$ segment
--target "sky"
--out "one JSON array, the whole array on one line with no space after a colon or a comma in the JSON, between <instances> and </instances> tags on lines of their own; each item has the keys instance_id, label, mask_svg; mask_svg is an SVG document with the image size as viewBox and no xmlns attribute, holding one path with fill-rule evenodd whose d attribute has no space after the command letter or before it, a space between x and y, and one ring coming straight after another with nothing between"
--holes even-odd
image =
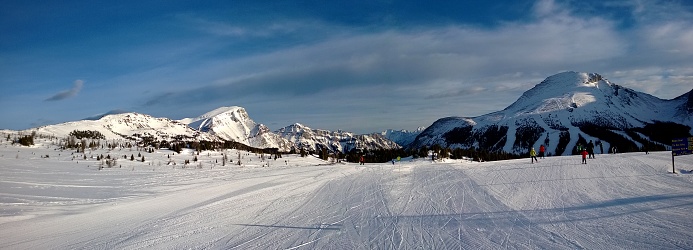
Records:
<instances>
[{"instance_id":1,"label":"sky","mask_svg":"<svg viewBox=\"0 0 693 250\"><path fill-rule=\"evenodd\" d=\"M128 111L175 119L198 116L221 106L242 106L253 120L275 130L297 122L315 128L363 133L379 132L388 129L412 129L428 126L440 118L452 116L473 117L504 109L529 89L547 77L563 71L595 72L614 83L665 99L675 98L693 89L693 1L622 0L578 1L541 0L472 1L210 1L203 3L196 1L27 1L2 1L0 12L0 129L22 129L83 119L112 111Z\"/></svg>"}]
</instances>

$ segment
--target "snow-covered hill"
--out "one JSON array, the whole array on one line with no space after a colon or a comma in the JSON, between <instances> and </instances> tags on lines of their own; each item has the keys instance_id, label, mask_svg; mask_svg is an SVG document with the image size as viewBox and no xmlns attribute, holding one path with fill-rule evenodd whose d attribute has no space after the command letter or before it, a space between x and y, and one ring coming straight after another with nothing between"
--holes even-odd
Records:
<instances>
[{"instance_id":1,"label":"snow-covered hill","mask_svg":"<svg viewBox=\"0 0 693 250\"><path fill-rule=\"evenodd\" d=\"M373 134L357 135L349 132L339 131L332 131L317 129L313 129L298 123L296 123L277 130L276 133L294 144L298 150L303 149L307 151L318 151L324 148L332 152L338 152L345 153L355 149L365 149L369 150L380 149L397 149L401 147L396 143L379 134Z\"/></svg>"},{"instance_id":2,"label":"snow-covered hill","mask_svg":"<svg viewBox=\"0 0 693 250\"><path fill-rule=\"evenodd\" d=\"M343 153L355 148L372 150L377 149L396 149L401 147L397 144L378 134L357 135L352 133L340 131L334 132L309 128L299 124L292 125L273 132L266 126L252 120L244 108L236 106L230 107L221 107L194 118L187 118L179 120L173 120L166 118L159 118L144 114L132 113L107 114L89 119L39 127L19 132L26 134L37 133L61 138L68 137L70 133L76 130L81 131L97 131L104 135L106 140L123 139L165 141L183 140L188 141L233 141L256 148L275 148L282 152L289 152L303 148L307 151L315 152L319 149L325 148L333 152L339 151Z\"/></svg>"},{"instance_id":3,"label":"snow-covered hill","mask_svg":"<svg viewBox=\"0 0 693 250\"><path fill-rule=\"evenodd\" d=\"M203 132L209 133L225 140L240 142L246 145L257 148L276 148L284 152L291 151L293 144L272 132L265 125L257 123L251 119L244 108L236 106L230 107L221 107L204 114L196 118L186 118L179 121L182 123L187 124L191 127Z\"/></svg>"},{"instance_id":4,"label":"snow-covered hill","mask_svg":"<svg viewBox=\"0 0 693 250\"><path fill-rule=\"evenodd\" d=\"M413 131L403 130L397 130L389 129L380 133L383 136L396 143L401 146L405 147L413 142L419 134L425 130L425 127L420 127Z\"/></svg>"},{"instance_id":5,"label":"snow-covered hill","mask_svg":"<svg viewBox=\"0 0 693 250\"><path fill-rule=\"evenodd\" d=\"M565 155L571 153L571 149L579 142L584 143L590 140L602 142L602 149L607 150L613 146L629 150L655 144L666 144L666 140L660 138L653 131L679 134L685 137L693 133L693 111L691 107L693 91L671 100L663 100L648 94L635 91L612 83L597 73L564 72L551 76L523 94L519 99L504 110L473 118L461 117L449 117L438 120L419 135L411 145L413 147L430 146L436 144L446 147L473 147L521 154L528 152L530 147L538 148L542 144L547 146L547 152ZM672 122L677 124L664 124L660 122Z\"/></svg>"},{"instance_id":6,"label":"snow-covered hill","mask_svg":"<svg viewBox=\"0 0 693 250\"><path fill-rule=\"evenodd\" d=\"M166 118L159 118L144 114L134 113L122 113L118 114L107 115L97 120L83 120L44 126L24 131L26 133L30 133L34 131L40 134L50 135L58 137L66 137L75 130L85 131L86 130L97 131L104 135L106 140L111 140L129 138L134 139L149 138L160 141L165 140L170 141L176 139L219 140L215 136L195 130L180 122Z\"/></svg>"}]
</instances>

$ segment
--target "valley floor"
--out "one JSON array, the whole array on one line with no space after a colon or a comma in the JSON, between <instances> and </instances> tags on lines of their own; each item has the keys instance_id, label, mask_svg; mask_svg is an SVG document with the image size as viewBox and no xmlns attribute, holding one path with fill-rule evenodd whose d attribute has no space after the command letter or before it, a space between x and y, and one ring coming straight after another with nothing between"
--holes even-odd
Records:
<instances>
[{"instance_id":1,"label":"valley floor","mask_svg":"<svg viewBox=\"0 0 693 250\"><path fill-rule=\"evenodd\" d=\"M93 159L76 161L70 151L57 151L45 145L27 149L0 143L0 249L308 249L527 249L693 249L693 175L686 171L693 169L693 156L676 157L679 174L671 174L671 154L666 152L602 155L581 165L579 156L545 158L534 164L527 159L483 163L458 161L432 162L424 160L404 160L395 164L328 164L312 157L285 156L276 160L261 161L260 156L243 153L243 166L216 164L221 157L218 152L202 152L199 161L182 168L181 161L193 158L189 153L173 156L166 150L143 154L146 162L119 159L116 167L98 170L99 163ZM124 150L96 151L91 154L129 156L140 152ZM179 164L168 166L169 156ZM236 160L238 152L232 151L229 158Z\"/></svg>"}]
</instances>

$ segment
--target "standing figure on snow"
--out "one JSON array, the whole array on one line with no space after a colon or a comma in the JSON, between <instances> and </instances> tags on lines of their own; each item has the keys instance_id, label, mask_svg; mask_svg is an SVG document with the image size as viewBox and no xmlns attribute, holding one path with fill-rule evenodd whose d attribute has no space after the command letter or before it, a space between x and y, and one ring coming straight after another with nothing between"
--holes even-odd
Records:
<instances>
[{"instance_id":1,"label":"standing figure on snow","mask_svg":"<svg viewBox=\"0 0 693 250\"><path fill-rule=\"evenodd\" d=\"M364 165L365 163L365 161L364 156L361 156L359 160L360 165Z\"/></svg>"},{"instance_id":2,"label":"standing figure on snow","mask_svg":"<svg viewBox=\"0 0 693 250\"><path fill-rule=\"evenodd\" d=\"M539 152L539 158L544 159L545 155L545 147L544 145L540 145Z\"/></svg>"},{"instance_id":3,"label":"standing figure on snow","mask_svg":"<svg viewBox=\"0 0 693 250\"><path fill-rule=\"evenodd\" d=\"M536 157L536 152L534 148L531 148L530 153L530 157L532 161L531 163L533 164L535 160L536 161L538 162L538 161Z\"/></svg>"},{"instance_id":4,"label":"standing figure on snow","mask_svg":"<svg viewBox=\"0 0 693 250\"><path fill-rule=\"evenodd\" d=\"M592 159L596 158L594 156L594 145L592 141L593 140L590 140L586 147L588 154L588 156L591 160Z\"/></svg>"},{"instance_id":5,"label":"standing figure on snow","mask_svg":"<svg viewBox=\"0 0 693 250\"><path fill-rule=\"evenodd\" d=\"M581 151L582 159L582 164L587 164L587 161L586 161L588 153L587 150L583 149L582 153Z\"/></svg>"}]
</instances>

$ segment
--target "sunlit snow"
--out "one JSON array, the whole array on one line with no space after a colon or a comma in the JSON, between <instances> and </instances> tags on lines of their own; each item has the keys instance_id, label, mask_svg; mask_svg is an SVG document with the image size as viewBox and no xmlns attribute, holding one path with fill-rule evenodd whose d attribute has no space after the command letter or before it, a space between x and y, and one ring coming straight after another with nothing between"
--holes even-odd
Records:
<instances>
[{"instance_id":1,"label":"sunlit snow","mask_svg":"<svg viewBox=\"0 0 693 250\"><path fill-rule=\"evenodd\" d=\"M529 159L493 162L471 162L454 160L404 159L400 162L376 164L331 163L309 156L284 155L279 159L233 150L225 151L232 163L220 164L221 152L203 151L198 155L199 161L184 166L183 161L193 159L193 150L177 154L164 149L149 153L126 148L87 150L87 161L68 150L60 151L43 139L30 148L11 145L3 139L0 151L0 249L357 249L580 249L693 249L693 174L693 156L676 157L677 174L671 174L671 152L636 153L611 155L601 154L582 165L578 156L550 157L531 165ZM119 158L115 167L99 170L100 162L93 158L101 154ZM130 161L129 156L143 154L145 161ZM239 155L242 165L236 165Z\"/></svg>"}]
</instances>

